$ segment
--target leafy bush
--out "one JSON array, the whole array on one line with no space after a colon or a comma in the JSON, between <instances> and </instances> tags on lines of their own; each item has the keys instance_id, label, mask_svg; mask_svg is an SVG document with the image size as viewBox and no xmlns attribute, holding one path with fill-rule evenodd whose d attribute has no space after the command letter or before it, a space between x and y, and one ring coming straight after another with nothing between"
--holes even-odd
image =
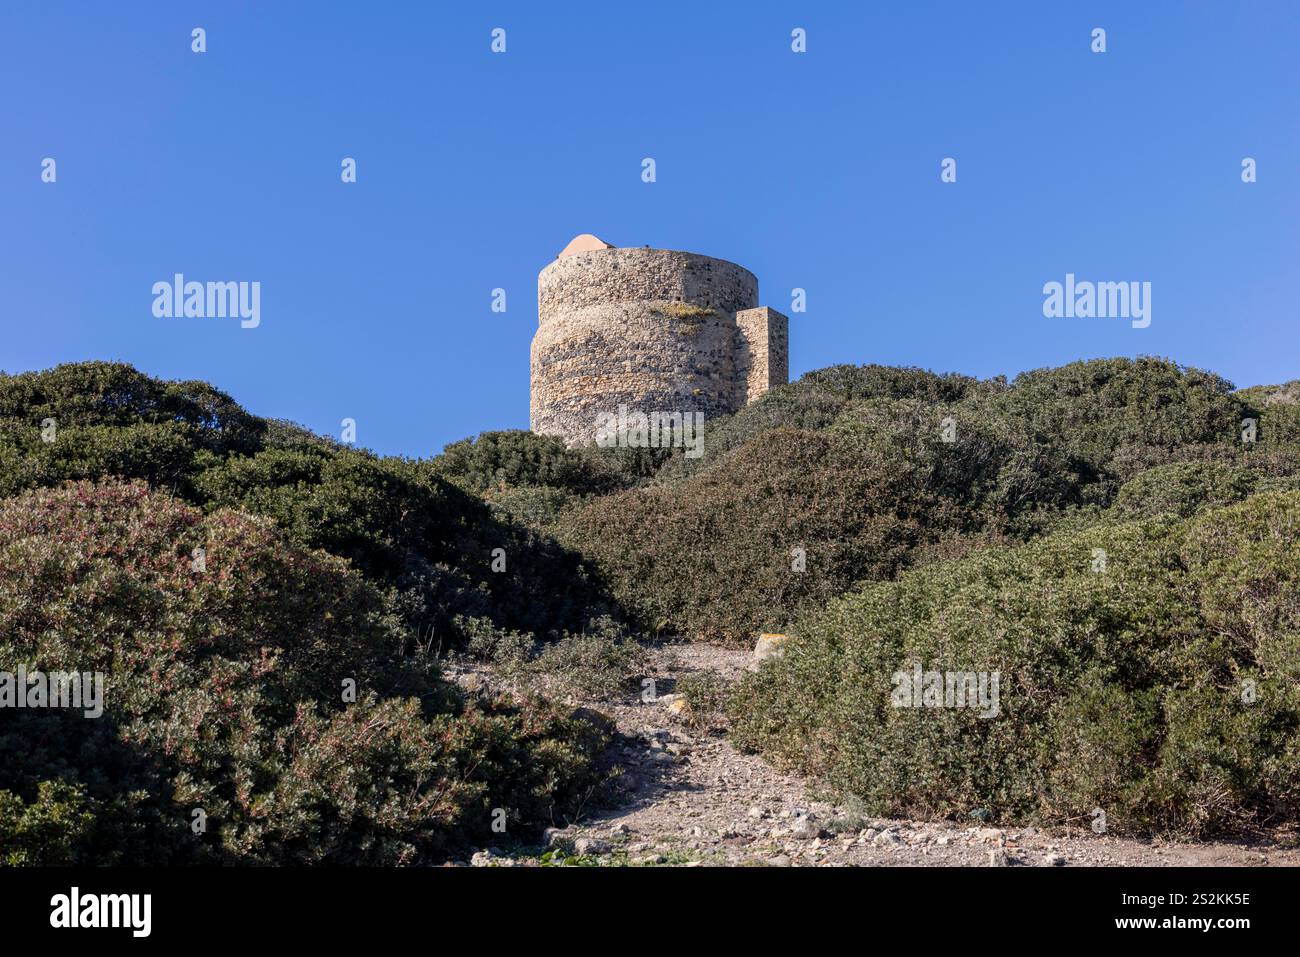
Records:
<instances>
[{"instance_id":1,"label":"leafy bush","mask_svg":"<svg viewBox=\"0 0 1300 957\"><path fill-rule=\"evenodd\" d=\"M557 510L552 521L560 538L593 560L619 602L650 629L725 641L747 640L760 631L780 630L797 614L863 581L886 579L912 564L957 557L990 543L1024 541L1054 530L1085 527L1100 520L1126 482L1135 482L1109 519L1160 513L1167 508L1186 515L1200 507L1237 500L1252 491L1295 487L1300 477L1300 443L1288 443L1283 411L1298 407L1273 397L1262 420L1273 438L1248 446L1240 440L1241 421L1273 394L1236 394L1224 379L1159 358L1093 360L1025 373L1011 383L874 366L821 369L706 427L703 458L674 457L649 485ZM791 549L806 549L807 573L792 570Z\"/></svg>"},{"instance_id":2,"label":"leafy bush","mask_svg":"<svg viewBox=\"0 0 1300 957\"><path fill-rule=\"evenodd\" d=\"M1167 513L1186 518L1205 508L1232 503L1248 497L1260 484L1260 474L1248 469L1210 462L1206 463L1174 463L1155 467L1141 473L1122 486L1111 509L1112 514L1123 519L1148 518Z\"/></svg>"},{"instance_id":3,"label":"leafy bush","mask_svg":"<svg viewBox=\"0 0 1300 957\"><path fill-rule=\"evenodd\" d=\"M228 395L203 382L165 382L147 377L125 364L96 361L62 365L48 371L0 376L0 417L7 427L21 429L36 439L45 420L52 418L59 430L133 426L138 424L182 426L198 446L217 452L250 451L261 446L267 429L266 423L242 410Z\"/></svg>"},{"instance_id":4,"label":"leafy bush","mask_svg":"<svg viewBox=\"0 0 1300 957\"><path fill-rule=\"evenodd\" d=\"M784 658L745 679L730 709L740 741L828 779L881 813L958 814L988 806L1004 820L1083 821L1102 806L1113 829L1209 833L1296 818L1298 616L1294 535L1300 470L1300 392L1295 383L1237 391L1216 375L1146 358L1094 360L992 381L877 366L824 368L706 426L702 460L660 449L566 449L561 441L517 431L484 433L424 462L372 456L283 421L259 419L204 382L163 383L116 363L85 363L0 379L0 662L110 672L109 712L94 721L60 711L0 711L0 858L10 863L405 862L436 860L454 840L486 835L492 807L507 807L515 823L546 820L579 804L598 781L594 763L607 729L534 700L462 699L428 664L429 653L461 644L535 687L577 695L618 693L644 669L643 649L624 634L623 608L645 629L747 643L759 631L799 634ZM908 661L1004 674L1001 716L888 707L891 675ZM692 698L716 704L724 689L682 681ZM206 836L188 829L195 806L209 813ZM342 678L358 681L357 701L340 700ZM1240 440L1246 418L1258 419L1257 442ZM1092 573L1093 548L1105 549L1106 572ZM201 546L208 571L191 567Z\"/></svg>"},{"instance_id":5,"label":"leafy bush","mask_svg":"<svg viewBox=\"0 0 1300 957\"><path fill-rule=\"evenodd\" d=\"M583 628L592 617L615 611L580 560L543 533L497 516L482 500L445 481L430 464L377 456L342 446L288 423L251 417L224 394L203 383L164 383L118 363L81 363L18 376L0 376L0 497L80 479L139 478L210 510L224 507L273 518L295 542L349 559L380 587L411 629L457 641L456 616L489 616L501 627L535 631L544 638ZM554 466L555 474L584 475L582 461L555 449L556 442L521 433L505 433L481 453L494 461L512 461L522 475L527 457L543 448L568 467ZM53 442L41 439L42 421L54 419ZM497 548L505 559L505 571L492 569Z\"/></svg>"},{"instance_id":6,"label":"leafy bush","mask_svg":"<svg viewBox=\"0 0 1300 957\"><path fill-rule=\"evenodd\" d=\"M580 506L580 502L563 490L545 486L532 486L517 488L508 488L486 493L483 498L502 521L512 521L546 535L554 534L558 529L566 512Z\"/></svg>"},{"instance_id":7,"label":"leafy bush","mask_svg":"<svg viewBox=\"0 0 1300 957\"><path fill-rule=\"evenodd\" d=\"M725 724L725 706L729 696L730 686L714 672L700 671L684 675L677 683L674 690L684 698L687 704L685 718L688 725L699 729L710 730Z\"/></svg>"},{"instance_id":8,"label":"leafy bush","mask_svg":"<svg viewBox=\"0 0 1300 957\"><path fill-rule=\"evenodd\" d=\"M1300 443L1300 380L1279 388L1264 401L1260 416L1259 429L1260 433L1259 441L1267 446L1293 446Z\"/></svg>"},{"instance_id":9,"label":"leafy bush","mask_svg":"<svg viewBox=\"0 0 1300 957\"><path fill-rule=\"evenodd\" d=\"M544 647L529 668L536 674L547 676L553 687L569 695L590 698L613 697L636 686L648 668L648 655L642 646L630 638L625 629L611 618L606 617L593 622L592 627L583 633L570 635Z\"/></svg>"},{"instance_id":10,"label":"leafy bush","mask_svg":"<svg viewBox=\"0 0 1300 957\"><path fill-rule=\"evenodd\" d=\"M1070 457L1049 436L1035 431L1022 420L982 406L935 406L912 400L872 399L859 403L841 415L829 432L830 436L858 437L858 444L879 455L888 449L901 448L916 478L937 497L960 506L967 512L957 523L940 522L940 533L950 530L965 532L983 529L1026 534L1033 530L1032 517L1039 513L1075 507L1085 501L1086 466Z\"/></svg>"},{"instance_id":11,"label":"leafy bush","mask_svg":"<svg viewBox=\"0 0 1300 957\"><path fill-rule=\"evenodd\" d=\"M568 449L559 438L517 431L484 432L475 439L466 439L447 445L441 455L430 462L433 473L475 494L481 494L490 490L531 486L546 486L578 494L609 491L614 487L609 475L601 472L591 459L577 451Z\"/></svg>"},{"instance_id":12,"label":"leafy bush","mask_svg":"<svg viewBox=\"0 0 1300 957\"><path fill-rule=\"evenodd\" d=\"M77 862L79 848L86 839L87 832L94 823L94 814L87 809L84 788L60 780L44 780L39 782L34 799L29 803L10 791L0 790L0 866L68 866Z\"/></svg>"},{"instance_id":13,"label":"leafy bush","mask_svg":"<svg viewBox=\"0 0 1300 957\"><path fill-rule=\"evenodd\" d=\"M1032 432L1051 437L1068 457L1085 464L1094 472L1094 501L1107 501L1121 482L1152 466L1166 463L1175 449L1197 444L1234 443L1246 408L1227 381L1211 373L1181 366L1167 360L1145 357L1135 360L1122 358L1081 361L1057 368L1036 370L1017 376L1008 389L973 402L1024 422Z\"/></svg>"},{"instance_id":14,"label":"leafy bush","mask_svg":"<svg viewBox=\"0 0 1300 957\"><path fill-rule=\"evenodd\" d=\"M679 486L657 485L598 499L567 519L562 539L593 559L621 605L652 630L685 632L723 641L745 640L756 631L777 631L793 608L828 599L861 577L888 577L901 566L942 510L934 497L918 486L908 463L885 447L870 456L852 443L817 432L777 430L758 437ZM797 547L804 550L806 571L794 571Z\"/></svg>"},{"instance_id":15,"label":"leafy bush","mask_svg":"<svg viewBox=\"0 0 1300 957\"><path fill-rule=\"evenodd\" d=\"M613 698L634 689L648 667L648 656L644 647L629 636L625 628L610 617L593 620L589 629L577 634L568 634L553 642L543 645L527 641L520 634L493 629L481 622L475 623L475 636L467 647L468 653L493 662L499 675L531 691L550 697L560 696L585 700Z\"/></svg>"},{"instance_id":16,"label":"leafy bush","mask_svg":"<svg viewBox=\"0 0 1300 957\"><path fill-rule=\"evenodd\" d=\"M951 404L982 392L995 392L1005 388L1005 382L999 379L984 383L974 378L954 373L940 374L913 367L897 367L869 364L861 366L838 365L808 372L797 382L801 385L810 385L837 395L846 401L878 398L919 400L931 403Z\"/></svg>"},{"instance_id":17,"label":"leafy bush","mask_svg":"<svg viewBox=\"0 0 1300 957\"><path fill-rule=\"evenodd\" d=\"M978 391L999 388L999 380L985 385L972 378L953 374L940 375L921 369L867 365L861 366L839 365L807 373L796 382L774 388L734 414L705 423L704 444L705 456L691 460L678 453L657 473L661 480L680 480L694 474L719 457L763 433L778 429L821 430L833 424L841 414L861 401L874 399L903 400L925 403L952 403Z\"/></svg>"},{"instance_id":18,"label":"leafy bush","mask_svg":"<svg viewBox=\"0 0 1300 957\"><path fill-rule=\"evenodd\" d=\"M655 475L659 482L680 482L698 473L730 452L763 435L778 429L813 431L823 429L831 425L847 406L843 396L829 390L797 384L776 387L733 415L705 422L702 443L704 455L691 459L680 453L673 455Z\"/></svg>"},{"instance_id":19,"label":"leafy bush","mask_svg":"<svg viewBox=\"0 0 1300 957\"><path fill-rule=\"evenodd\" d=\"M890 578L900 569L923 558L955 554L1007 534L1028 534L1040 513L1069 506L1080 499L1078 470L1051 445L1003 420L964 418L955 444L943 440L944 410L908 400L870 399L842 412L831 427L818 431L766 430L681 483L662 483L600 499L562 517L560 538L593 560L621 605L652 630L691 634L718 641L747 641L761 631L780 631L800 609L824 602L857 582Z\"/></svg>"},{"instance_id":20,"label":"leafy bush","mask_svg":"<svg viewBox=\"0 0 1300 957\"><path fill-rule=\"evenodd\" d=\"M999 821L1089 822L1101 807L1111 831L1199 835L1295 820L1300 810L1300 643L1300 492L1264 494L1178 522L1168 517L1059 534L1017 548L992 550L906 572L893 582L874 584L810 613L795 626L784 656L745 678L730 707L736 740L858 796L876 813L964 816L974 808L991 808ZM895 707L895 675L920 664L926 671L1000 674L1000 708L988 719L972 708Z\"/></svg>"},{"instance_id":21,"label":"leafy bush","mask_svg":"<svg viewBox=\"0 0 1300 957\"><path fill-rule=\"evenodd\" d=\"M106 483L34 491L0 503L0 662L33 670L105 673L104 715L92 719L64 709L0 709L0 831L10 861L66 863L177 863L191 861L262 863L406 863L434 859L454 841L488 833L491 808L506 807L516 821L535 825L574 808L599 779L594 765L608 732L536 702L487 701L467 706L426 660L401 656L406 636L378 591L340 558L296 546L269 522L222 510L207 515L141 483ZM206 813L207 833L190 830L194 808ZM345 700L346 682L355 682L356 701Z\"/></svg>"}]
</instances>

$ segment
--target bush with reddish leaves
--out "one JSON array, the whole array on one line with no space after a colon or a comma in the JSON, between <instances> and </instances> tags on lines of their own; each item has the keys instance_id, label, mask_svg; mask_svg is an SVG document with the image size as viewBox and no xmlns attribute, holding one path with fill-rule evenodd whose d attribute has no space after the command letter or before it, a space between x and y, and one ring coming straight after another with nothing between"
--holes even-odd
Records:
<instances>
[{"instance_id":1,"label":"bush with reddish leaves","mask_svg":"<svg viewBox=\"0 0 1300 957\"><path fill-rule=\"evenodd\" d=\"M517 832L570 810L594 788L605 729L535 702L465 702L426 662L402 656L404 632L373 585L339 558L295 545L270 522L223 510L208 515L142 483L81 483L27 493L0 503L0 668L105 673L104 712L98 719L64 709L0 709L0 847L10 863L415 863L435 860L457 842L488 833L493 809L502 808Z\"/></svg>"}]
</instances>

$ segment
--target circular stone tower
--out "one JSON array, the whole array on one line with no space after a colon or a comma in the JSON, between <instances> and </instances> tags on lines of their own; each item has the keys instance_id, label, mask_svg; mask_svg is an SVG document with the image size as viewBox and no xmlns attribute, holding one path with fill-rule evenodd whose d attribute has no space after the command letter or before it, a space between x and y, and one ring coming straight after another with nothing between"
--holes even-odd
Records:
<instances>
[{"instance_id":1,"label":"circular stone tower","mask_svg":"<svg viewBox=\"0 0 1300 957\"><path fill-rule=\"evenodd\" d=\"M597 436L599 416L630 412L702 413L706 420L734 411L773 383L773 372L786 381L785 316L757 307L757 280L752 273L735 263L691 253L645 248L615 248L591 235L581 235L538 275L539 326L531 347L531 428L535 432L560 436L570 445L590 444Z\"/></svg>"}]
</instances>

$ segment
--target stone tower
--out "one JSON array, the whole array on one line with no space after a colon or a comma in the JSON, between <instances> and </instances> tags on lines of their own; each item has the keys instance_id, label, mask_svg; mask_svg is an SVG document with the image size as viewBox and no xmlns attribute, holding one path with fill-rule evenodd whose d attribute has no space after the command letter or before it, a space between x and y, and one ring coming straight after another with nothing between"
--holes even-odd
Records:
<instances>
[{"instance_id":1,"label":"stone tower","mask_svg":"<svg viewBox=\"0 0 1300 957\"><path fill-rule=\"evenodd\" d=\"M702 413L705 421L736 411L772 387L788 381L788 319L780 313L759 305L756 276L735 263L691 253L646 248L616 248L586 233L576 238L538 275L539 326L531 347L531 430L560 437L571 446L592 443L601 413L618 414L621 406L632 412Z\"/></svg>"}]
</instances>

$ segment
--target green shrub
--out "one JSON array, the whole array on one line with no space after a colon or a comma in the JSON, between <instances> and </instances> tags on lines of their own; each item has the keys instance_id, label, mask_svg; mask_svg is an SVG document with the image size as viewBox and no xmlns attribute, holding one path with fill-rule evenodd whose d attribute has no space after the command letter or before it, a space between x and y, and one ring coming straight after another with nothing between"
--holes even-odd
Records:
<instances>
[{"instance_id":1,"label":"green shrub","mask_svg":"<svg viewBox=\"0 0 1300 957\"><path fill-rule=\"evenodd\" d=\"M833 423L847 406L845 397L830 390L798 384L780 386L764 394L735 414L704 422L702 445L705 454L697 458L688 458L678 450L658 471L655 477L660 482L680 482L701 471L728 453L769 432L779 429L813 431L826 428Z\"/></svg>"},{"instance_id":2,"label":"green shrub","mask_svg":"<svg viewBox=\"0 0 1300 957\"><path fill-rule=\"evenodd\" d=\"M1300 443L1300 400L1294 397L1300 393L1300 382L1290 384L1290 391L1280 393L1286 398L1276 398L1264 405L1260 416L1259 427L1259 441L1267 447L1288 446L1295 446Z\"/></svg>"},{"instance_id":3,"label":"green shrub","mask_svg":"<svg viewBox=\"0 0 1300 957\"><path fill-rule=\"evenodd\" d=\"M823 433L779 430L765 433L678 486L655 485L598 499L567 517L561 539L591 557L621 605L653 631L685 633L722 641L749 640L754 633L779 630L794 609L830 598L857 579L890 577L906 561L912 549L927 536L926 524L944 521L941 504L915 481L913 472L901 456L881 447L879 456ZM795 548L805 549L806 571L793 571Z\"/></svg>"},{"instance_id":4,"label":"green shrub","mask_svg":"<svg viewBox=\"0 0 1300 957\"><path fill-rule=\"evenodd\" d=\"M1167 463L1173 450L1192 445L1236 442L1246 407L1227 381L1216 375L1157 358L1145 357L1134 360L1121 358L1080 361L1056 368L1035 370L1018 375L1008 389L973 402L1024 422L1031 432L1051 437L1069 458L1087 464L1097 485L1092 500L1106 502L1122 482L1151 466Z\"/></svg>"},{"instance_id":5,"label":"green shrub","mask_svg":"<svg viewBox=\"0 0 1300 957\"><path fill-rule=\"evenodd\" d=\"M1054 535L1018 548L995 550L906 572L893 582L874 584L810 613L795 626L784 656L745 678L730 708L736 740L785 764L824 776L833 786L859 797L876 813L963 817L975 808L989 808L1001 822L1089 823L1101 807L1111 831L1199 835L1295 821L1300 813L1300 550L1300 493L1265 493L1178 523L1168 517ZM1000 710L986 719L972 708L894 707L894 675L919 663L927 670L1000 674Z\"/></svg>"},{"instance_id":6,"label":"green shrub","mask_svg":"<svg viewBox=\"0 0 1300 957\"><path fill-rule=\"evenodd\" d=\"M685 715L688 725L699 729L711 730L725 724L725 706L730 693L730 685L714 672L700 671L684 675L676 684L674 691L682 696L687 702Z\"/></svg>"},{"instance_id":7,"label":"green shrub","mask_svg":"<svg viewBox=\"0 0 1300 957\"><path fill-rule=\"evenodd\" d=\"M1122 486L1111 509L1112 515L1125 520L1153 517L1167 513L1186 518L1205 508L1237 502L1249 496L1260 484L1260 475L1248 469L1210 462L1206 463L1174 463L1155 467L1141 473Z\"/></svg>"},{"instance_id":8,"label":"green shrub","mask_svg":"<svg viewBox=\"0 0 1300 957\"><path fill-rule=\"evenodd\" d=\"M933 405L913 400L868 399L846 410L828 431L831 436L858 437L858 444L876 456L901 448L916 477L933 495L966 511L957 523L940 522L940 534L953 530L967 532L984 529L1025 533L1033 528L1033 517L1044 511L1055 511L1077 506L1085 500L1086 465L1070 458L1050 436L1035 432L1021 420L984 406Z\"/></svg>"},{"instance_id":9,"label":"green shrub","mask_svg":"<svg viewBox=\"0 0 1300 957\"><path fill-rule=\"evenodd\" d=\"M1222 378L1157 358L1094 360L1024 373L1010 384L880 366L832 367L770 392L743 410L706 426L703 458L673 457L649 485L562 508L549 528L594 562L618 601L650 629L726 641L748 640L757 632L783 629L792 618L859 582L886 579L914 564L957 557L991 543L1029 540L1042 534L1171 510L1186 515L1203 506L1235 501L1255 490L1295 488L1300 479L1300 444L1288 444L1280 410L1297 407L1275 398L1269 406L1273 439L1249 446L1240 439L1241 423L1255 408ZM792 571L791 549L806 549L807 573ZM1133 482L1114 511L1106 513L1125 482Z\"/></svg>"},{"instance_id":10,"label":"green shrub","mask_svg":"<svg viewBox=\"0 0 1300 957\"><path fill-rule=\"evenodd\" d=\"M706 453L703 458L689 459L680 454L676 455L659 471L658 478L674 482L694 474L719 457L762 434L776 429L821 430L833 424L843 412L866 400L902 400L933 405L954 403L977 392L995 390L1005 385L999 381L983 384L972 378L955 374L938 375L927 370L870 365L859 366L839 365L806 373L797 382L776 387L733 414L705 423L704 446Z\"/></svg>"},{"instance_id":11,"label":"green shrub","mask_svg":"<svg viewBox=\"0 0 1300 957\"><path fill-rule=\"evenodd\" d=\"M1088 821L1101 806L1112 830L1203 834L1296 819L1298 774L1296 495L1300 480L1300 411L1295 384L1238 391L1213 374L1149 358L1093 360L991 381L876 366L820 369L707 426L701 460L662 449L568 449L558 440L517 431L485 433L424 462L372 456L283 421L255 418L208 384L160 382L121 364L85 363L0 379L0 661L109 670L111 710L100 720L47 711L0 711L0 858L12 863L421 862L438 859L453 840L487 836L491 808L506 807L516 827L577 808L599 781L595 760L608 729L533 700L462 699L426 662L431 652L461 645L536 688L579 696L619 694L644 670L644 651L623 633L624 608L646 629L744 643L763 630L797 634L784 659L743 680L730 708L739 741L827 779L877 812L954 815L991 807L1001 820ZM1000 716L889 706L892 674L909 662L1005 675ZM725 690L684 678L682 691L705 712ZM210 815L206 837L191 833L189 811L201 805ZM357 678L358 701L340 701L342 676ZM1257 442L1240 440L1245 418L1258 419ZM208 572L192 571L194 548L206 549ZM1094 549L1104 549L1107 570L1093 573Z\"/></svg>"},{"instance_id":12,"label":"green shrub","mask_svg":"<svg viewBox=\"0 0 1300 957\"><path fill-rule=\"evenodd\" d=\"M34 799L28 803L12 792L0 789L0 866L68 866L82 863L79 852L94 821L94 814L87 809L84 788L64 781L44 780L39 782Z\"/></svg>"},{"instance_id":13,"label":"green shrub","mask_svg":"<svg viewBox=\"0 0 1300 957\"><path fill-rule=\"evenodd\" d=\"M209 510L228 508L273 518L295 542L349 559L380 587L410 629L456 644L455 617L489 616L502 628L535 631L542 639L583 628L592 617L616 611L580 560L543 532L500 517L479 498L444 480L430 463L380 457L342 446L288 423L250 417L226 395L202 383L165 383L120 364L83 363L17 376L0 376L0 497L80 479L136 478ZM503 433L469 456L507 463L520 475L527 473L527 461L540 460L543 474L586 475L584 462L550 440L521 433ZM56 422L54 441L43 441L40 424L48 417ZM505 571L492 570L497 548L505 558Z\"/></svg>"},{"instance_id":14,"label":"green shrub","mask_svg":"<svg viewBox=\"0 0 1300 957\"><path fill-rule=\"evenodd\" d=\"M1048 442L1002 419L971 414L959 420L956 443L943 441L945 410L912 400L868 399L839 414L833 426L817 431L777 429L762 432L682 482L662 483L599 499L562 516L560 537L592 560L620 603L647 628L723 641L750 641L757 632L780 631L801 609L824 602L859 581L886 579L919 559L963 552L1000 536L1032 534L1045 518L1082 501L1080 470ZM794 549L802 549L805 568L800 570Z\"/></svg>"},{"instance_id":15,"label":"green shrub","mask_svg":"<svg viewBox=\"0 0 1300 957\"><path fill-rule=\"evenodd\" d=\"M543 534L552 534L558 529L566 511L580 506L580 501L566 491L546 486L516 487L485 493L484 499L502 521L513 521Z\"/></svg>"},{"instance_id":16,"label":"green shrub","mask_svg":"<svg viewBox=\"0 0 1300 957\"><path fill-rule=\"evenodd\" d=\"M38 438L45 419L53 419L58 430L132 426L137 425L181 425L199 446L218 453L252 451L262 445L267 428L266 422L245 412L226 394L204 382L166 382L145 376L126 364L95 361L62 365L46 371L0 376L0 419L7 428Z\"/></svg>"},{"instance_id":17,"label":"green shrub","mask_svg":"<svg viewBox=\"0 0 1300 957\"><path fill-rule=\"evenodd\" d=\"M838 365L808 372L797 381L800 386L812 386L836 394L846 401L870 399L918 400L933 404L952 404L977 393L1001 391L1006 383L999 379L984 383L977 379L955 373L939 374L914 367L897 367L869 364L860 366Z\"/></svg>"},{"instance_id":18,"label":"green shrub","mask_svg":"<svg viewBox=\"0 0 1300 957\"><path fill-rule=\"evenodd\" d=\"M615 486L609 475L598 469L593 461L577 451L568 449L559 438L517 431L484 432L475 439L465 439L448 445L440 455L429 462L434 474L475 494L497 489L544 486L565 490L573 495L611 491Z\"/></svg>"},{"instance_id":19,"label":"green shrub","mask_svg":"<svg viewBox=\"0 0 1300 957\"><path fill-rule=\"evenodd\" d=\"M523 647L506 635L498 635L491 653L502 675L549 697L558 696L581 699L609 699L635 689L648 667L648 656L643 646L631 639L624 628L610 617L594 620L588 629L579 634L568 634L558 640L543 646Z\"/></svg>"},{"instance_id":20,"label":"green shrub","mask_svg":"<svg viewBox=\"0 0 1300 957\"><path fill-rule=\"evenodd\" d=\"M591 616L609 612L609 605L576 554L566 551L544 533L495 518L487 504L433 476L418 463L374 457L352 449L272 448L252 456L233 457L214 463L194 479L200 498L209 508L223 506L273 518L296 541L349 559L374 580L397 591L404 618L412 628L446 635L450 644L456 643L455 616L487 616L503 628L533 631L545 639L584 625ZM494 554L504 562L504 570L493 571Z\"/></svg>"},{"instance_id":21,"label":"green shrub","mask_svg":"<svg viewBox=\"0 0 1300 957\"><path fill-rule=\"evenodd\" d=\"M568 449L559 438L523 431L482 432L476 439L467 439L447 445L442 454L428 462L429 472L476 495L481 495L494 503L505 504L515 492L543 490L550 496L569 502L637 486L652 478L672 453L672 449L583 447Z\"/></svg>"},{"instance_id":22,"label":"green shrub","mask_svg":"<svg viewBox=\"0 0 1300 957\"><path fill-rule=\"evenodd\" d=\"M0 663L45 671L104 672L104 715L93 719L62 709L2 709L0 717L0 834L12 835L17 859L85 863L175 863L201 861L257 863L403 863L433 860L454 842L489 833L491 808L505 807L517 824L535 825L573 810L599 780L595 765L608 731L537 703L498 700L466 705L425 659L402 657L405 635L380 592L339 558L297 546L271 523L223 510L206 515L142 484L82 483L27 493L0 504ZM189 827L196 807L207 816L207 833L196 836ZM37 853L51 828L65 835ZM356 701L345 700L346 682L355 682Z\"/></svg>"}]
</instances>

